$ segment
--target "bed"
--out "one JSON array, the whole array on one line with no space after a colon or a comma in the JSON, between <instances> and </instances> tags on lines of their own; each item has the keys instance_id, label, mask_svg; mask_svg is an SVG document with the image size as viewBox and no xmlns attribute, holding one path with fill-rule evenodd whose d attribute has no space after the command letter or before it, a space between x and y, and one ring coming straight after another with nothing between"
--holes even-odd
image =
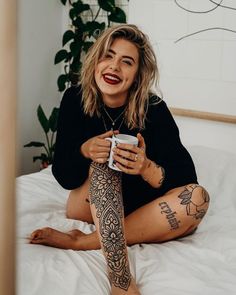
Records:
<instances>
[{"instance_id":1,"label":"bed","mask_svg":"<svg viewBox=\"0 0 236 295\"><path fill-rule=\"evenodd\" d=\"M128 248L132 273L136 280L142 295L154 295L158 294L165 295L231 295L236 294L236 154L200 146L193 146L188 148L195 162L200 183L208 189L211 197L210 207L207 215L194 235L161 244L147 244L135 245ZM77 220L65 219L65 206L68 192L59 186L51 174L51 166L42 171L17 178L17 285L17 295L110 295L110 290L105 261L100 250L82 251L65 250L38 245L29 244L27 238L31 232L35 229L47 226L63 231L67 231L76 228L88 233L94 230L94 226Z\"/></svg>"}]
</instances>

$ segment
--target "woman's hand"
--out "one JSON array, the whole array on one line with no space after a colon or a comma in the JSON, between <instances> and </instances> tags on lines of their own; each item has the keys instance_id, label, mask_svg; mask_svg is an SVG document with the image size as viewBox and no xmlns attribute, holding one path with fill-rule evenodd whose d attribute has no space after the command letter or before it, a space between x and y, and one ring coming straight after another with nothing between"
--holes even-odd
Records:
<instances>
[{"instance_id":1,"label":"woman's hand","mask_svg":"<svg viewBox=\"0 0 236 295\"><path fill-rule=\"evenodd\" d=\"M139 139L138 147L135 146L130 144L123 144L119 143L117 147L113 149L114 154L113 156L116 162L116 166L123 172L127 173L128 174L134 174L132 175L142 174L148 166L148 165L150 161L146 156L146 147L144 139L140 133L138 133L137 135L138 141Z\"/></svg>"},{"instance_id":2,"label":"woman's hand","mask_svg":"<svg viewBox=\"0 0 236 295\"><path fill-rule=\"evenodd\" d=\"M105 138L110 137L114 134L118 134L120 132L118 131L113 131L111 130L107 132L97 136L91 138L82 144L80 149L83 156L92 160L98 163L105 163L109 157L110 149L111 142L105 139Z\"/></svg>"}]
</instances>

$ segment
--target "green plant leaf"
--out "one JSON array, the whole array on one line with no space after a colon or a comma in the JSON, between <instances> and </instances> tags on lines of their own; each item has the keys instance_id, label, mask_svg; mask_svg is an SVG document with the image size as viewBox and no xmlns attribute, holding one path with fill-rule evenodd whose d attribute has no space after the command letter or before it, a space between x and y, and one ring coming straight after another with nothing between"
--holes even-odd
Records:
<instances>
[{"instance_id":1,"label":"green plant leaf","mask_svg":"<svg viewBox=\"0 0 236 295\"><path fill-rule=\"evenodd\" d=\"M24 147L41 147L45 146L45 144L41 142L37 142L33 141L29 143L24 145Z\"/></svg>"},{"instance_id":2,"label":"green plant leaf","mask_svg":"<svg viewBox=\"0 0 236 295\"><path fill-rule=\"evenodd\" d=\"M107 23L103 22L101 23L100 24L100 28L94 31L93 33L93 37L96 39L98 39L98 38L105 29L106 28L106 24Z\"/></svg>"},{"instance_id":3,"label":"green plant leaf","mask_svg":"<svg viewBox=\"0 0 236 295\"><path fill-rule=\"evenodd\" d=\"M81 2L83 1L77 1L79 2L75 2L74 1L73 6L75 10L77 15L81 14L81 13L90 9L90 5L89 4L85 4Z\"/></svg>"},{"instance_id":4,"label":"green plant leaf","mask_svg":"<svg viewBox=\"0 0 236 295\"><path fill-rule=\"evenodd\" d=\"M68 74L61 74L58 78L57 80L58 90L61 92L65 90L66 88L66 82L68 82L69 81Z\"/></svg>"},{"instance_id":5,"label":"green plant leaf","mask_svg":"<svg viewBox=\"0 0 236 295\"><path fill-rule=\"evenodd\" d=\"M115 12L115 8L116 8L115 4L115 0L98 0L98 3L101 8L106 11L111 12Z\"/></svg>"},{"instance_id":6,"label":"green plant leaf","mask_svg":"<svg viewBox=\"0 0 236 295\"><path fill-rule=\"evenodd\" d=\"M73 8L71 8L69 12L69 16L71 20L74 20L77 16L76 10Z\"/></svg>"},{"instance_id":7,"label":"green plant leaf","mask_svg":"<svg viewBox=\"0 0 236 295\"><path fill-rule=\"evenodd\" d=\"M67 63L72 59L72 55L71 52L68 52L68 55L64 62ZM64 68L68 66L66 65L65 65ZM65 71L66 73L66 70Z\"/></svg>"},{"instance_id":8,"label":"green plant leaf","mask_svg":"<svg viewBox=\"0 0 236 295\"><path fill-rule=\"evenodd\" d=\"M67 50L63 49L59 51L58 51L55 56L54 63L55 64L57 64L64 60L68 57L68 53Z\"/></svg>"},{"instance_id":9,"label":"green plant leaf","mask_svg":"<svg viewBox=\"0 0 236 295\"><path fill-rule=\"evenodd\" d=\"M83 46L83 50L87 53L89 49L94 43L95 42L89 41L85 42L84 42Z\"/></svg>"},{"instance_id":10,"label":"green plant leaf","mask_svg":"<svg viewBox=\"0 0 236 295\"><path fill-rule=\"evenodd\" d=\"M118 23L126 23L126 16L125 12L121 9L122 8L116 7L115 12L112 12L108 17L109 21L115 22Z\"/></svg>"},{"instance_id":11,"label":"green plant leaf","mask_svg":"<svg viewBox=\"0 0 236 295\"><path fill-rule=\"evenodd\" d=\"M57 124L59 112L59 108L53 108L52 112L49 118L49 126L51 131L54 132L57 130Z\"/></svg>"},{"instance_id":12,"label":"green plant leaf","mask_svg":"<svg viewBox=\"0 0 236 295\"><path fill-rule=\"evenodd\" d=\"M71 43L70 46L71 53L73 57L75 57L79 55L81 51L82 43L80 42L75 42L75 41Z\"/></svg>"},{"instance_id":13,"label":"green plant leaf","mask_svg":"<svg viewBox=\"0 0 236 295\"><path fill-rule=\"evenodd\" d=\"M74 33L72 30L67 30L63 35L62 45L64 46L66 44L71 40L74 39L75 34Z\"/></svg>"},{"instance_id":14,"label":"green plant leaf","mask_svg":"<svg viewBox=\"0 0 236 295\"><path fill-rule=\"evenodd\" d=\"M81 17L76 17L74 20L73 18L72 25L78 29L79 28L83 29L84 25L84 24Z\"/></svg>"},{"instance_id":15,"label":"green plant leaf","mask_svg":"<svg viewBox=\"0 0 236 295\"><path fill-rule=\"evenodd\" d=\"M63 5L66 5L67 0L60 0Z\"/></svg>"},{"instance_id":16,"label":"green plant leaf","mask_svg":"<svg viewBox=\"0 0 236 295\"><path fill-rule=\"evenodd\" d=\"M85 24L84 29L84 31L88 32L89 37L96 35L98 35L103 31L105 27L105 22L101 23L94 21L89 21Z\"/></svg>"},{"instance_id":17,"label":"green plant leaf","mask_svg":"<svg viewBox=\"0 0 236 295\"><path fill-rule=\"evenodd\" d=\"M37 160L46 161L50 163L50 159L51 160L45 153L41 153L41 155L39 156L34 156L33 158L33 162L35 162Z\"/></svg>"},{"instance_id":18,"label":"green plant leaf","mask_svg":"<svg viewBox=\"0 0 236 295\"><path fill-rule=\"evenodd\" d=\"M41 125L41 126L46 134L49 132L49 121L46 116L40 104L37 109L37 113L38 119Z\"/></svg>"},{"instance_id":19,"label":"green plant leaf","mask_svg":"<svg viewBox=\"0 0 236 295\"><path fill-rule=\"evenodd\" d=\"M52 152L56 151L55 150L56 143L54 143L51 148Z\"/></svg>"},{"instance_id":20,"label":"green plant leaf","mask_svg":"<svg viewBox=\"0 0 236 295\"><path fill-rule=\"evenodd\" d=\"M69 79L71 83L71 85L78 85L78 84L80 77L80 73L75 72L71 71L70 71L69 75Z\"/></svg>"},{"instance_id":21,"label":"green plant leaf","mask_svg":"<svg viewBox=\"0 0 236 295\"><path fill-rule=\"evenodd\" d=\"M74 73L78 73L77 74L79 73L82 66L82 65L81 61L74 60L70 66L70 70Z\"/></svg>"}]
</instances>

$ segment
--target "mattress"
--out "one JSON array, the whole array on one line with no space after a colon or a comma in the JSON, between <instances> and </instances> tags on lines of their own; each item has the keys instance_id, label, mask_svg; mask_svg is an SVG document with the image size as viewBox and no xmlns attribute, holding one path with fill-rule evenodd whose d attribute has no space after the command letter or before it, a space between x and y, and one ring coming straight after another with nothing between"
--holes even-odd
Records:
<instances>
[{"instance_id":1,"label":"mattress","mask_svg":"<svg viewBox=\"0 0 236 295\"><path fill-rule=\"evenodd\" d=\"M148 244L134 245L128 248L131 270L142 295L225 295L236 294L236 154L201 146L193 146L188 149L194 160L200 184L206 187L211 197L211 203L207 214L195 234L180 239L159 244ZM101 250L83 251L65 250L39 245L28 244L28 237L33 230L44 227L52 227L61 231L68 231L72 229L79 229L87 234L95 230L94 226L85 222L65 218L65 206L69 191L62 189L51 174L51 166L39 172L18 177L16 181L17 197L17 295L110 295L110 287L106 269L106 263Z\"/></svg>"}]
</instances>

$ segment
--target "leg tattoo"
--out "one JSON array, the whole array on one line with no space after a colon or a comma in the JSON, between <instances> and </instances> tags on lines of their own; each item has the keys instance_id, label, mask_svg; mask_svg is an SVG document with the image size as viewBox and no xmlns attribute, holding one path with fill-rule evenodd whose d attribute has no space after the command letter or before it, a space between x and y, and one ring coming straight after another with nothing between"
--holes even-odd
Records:
<instances>
[{"instance_id":1,"label":"leg tattoo","mask_svg":"<svg viewBox=\"0 0 236 295\"><path fill-rule=\"evenodd\" d=\"M160 202L159 205L161 209L161 214L165 214L167 220L171 228L169 229L171 230L175 230L179 228L180 226L180 222L177 218L176 213L177 215L176 211L172 211L172 210L167 202Z\"/></svg>"},{"instance_id":2,"label":"leg tattoo","mask_svg":"<svg viewBox=\"0 0 236 295\"><path fill-rule=\"evenodd\" d=\"M186 205L186 207L187 215L195 217L195 219L202 219L206 213L207 209L208 209L209 199L209 195L207 191L202 187L199 185L194 184L186 186L184 190L178 197L182 200L180 204L182 205Z\"/></svg>"},{"instance_id":3,"label":"leg tattoo","mask_svg":"<svg viewBox=\"0 0 236 295\"><path fill-rule=\"evenodd\" d=\"M101 242L107 261L110 280L115 286L128 291L131 281L131 274L129 269L123 225L122 224L124 218L122 197L121 182L121 173L111 169L105 164L98 164L93 162L91 165L93 169L91 176L89 195L91 204L94 204L96 209L96 216L99 220L99 227L101 238Z\"/></svg>"}]
</instances>

